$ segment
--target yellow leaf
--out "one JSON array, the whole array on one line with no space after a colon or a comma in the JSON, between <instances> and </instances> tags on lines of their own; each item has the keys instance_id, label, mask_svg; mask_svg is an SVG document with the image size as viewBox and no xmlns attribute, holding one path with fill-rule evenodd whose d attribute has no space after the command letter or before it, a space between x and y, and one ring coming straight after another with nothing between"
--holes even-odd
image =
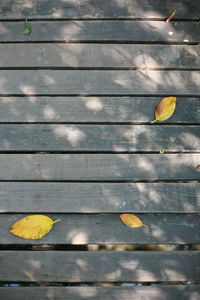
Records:
<instances>
[{"instance_id":1,"label":"yellow leaf","mask_svg":"<svg viewBox=\"0 0 200 300\"><path fill-rule=\"evenodd\" d=\"M164 97L156 107L155 115L156 119L153 121L151 121L151 123L155 123L157 121L163 121L169 119L173 114L175 110L176 106L176 97Z\"/></svg>"},{"instance_id":2,"label":"yellow leaf","mask_svg":"<svg viewBox=\"0 0 200 300\"><path fill-rule=\"evenodd\" d=\"M148 227L147 225L143 224L143 223L139 218L134 215L130 214L121 214L120 217L123 223L128 226L131 227Z\"/></svg>"},{"instance_id":3,"label":"yellow leaf","mask_svg":"<svg viewBox=\"0 0 200 300\"><path fill-rule=\"evenodd\" d=\"M164 150L162 148L159 152L160 154L164 154Z\"/></svg>"},{"instance_id":4,"label":"yellow leaf","mask_svg":"<svg viewBox=\"0 0 200 300\"><path fill-rule=\"evenodd\" d=\"M26 239L34 240L42 238L45 235L52 229L54 223L55 223L61 220L59 219L54 221L50 218L48 216L42 215L32 215L23 218L19 220L10 227L9 230L11 233L15 235L23 238Z\"/></svg>"}]
</instances>

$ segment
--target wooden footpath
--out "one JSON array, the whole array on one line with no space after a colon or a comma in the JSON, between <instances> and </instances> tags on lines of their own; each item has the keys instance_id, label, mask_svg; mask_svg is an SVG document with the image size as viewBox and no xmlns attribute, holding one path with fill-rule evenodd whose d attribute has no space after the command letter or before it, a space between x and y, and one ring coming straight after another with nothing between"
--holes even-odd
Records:
<instances>
[{"instance_id":1,"label":"wooden footpath","mask_svg":"<svg viewBox=\"0 0 200 300\"><path fill-rule=\"evenodd\" d=\"M103 300L133 300L198 300L200 291L200 170L200 122L200 6L198 1L104 0L42 0L1 0L0 7L0 251L0 299L4 300L65 300ZM20 218L32 214L45 214L54 219L61 219L45 237L34 241L23 239L10 234L8 228ZM164 122L150 123L154 118L155 105L165 96L177 96L177 106L174 115ZM118 216L123 213L135 214L150 227L132 228L126 227ZM22 35L25 16L31 24L31 35ZM176 15L170 22L165 23L165 19L176 9Z\"/></svg>"}]
</instances>

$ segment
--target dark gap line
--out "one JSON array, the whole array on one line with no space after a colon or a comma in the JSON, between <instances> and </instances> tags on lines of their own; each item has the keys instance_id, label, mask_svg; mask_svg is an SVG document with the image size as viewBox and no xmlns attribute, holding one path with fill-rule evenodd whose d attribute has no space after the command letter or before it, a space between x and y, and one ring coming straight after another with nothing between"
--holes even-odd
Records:
<instances>
[{"instance_id":1,"label":"dark gap line","mask_svg":"<svg viewBox=\"0 0 200 300\"><path fill-rule=\"evenodd\" d=\"M160 41L139 41L115 40L54 40L34 41L30 41L24 40L22 41L0 41L0 44L47 44L45 43L52 44L59 44L57 43L64 44L111 44L130 44L153 45L199 45L199 42L180 42Z\"/></svg>"},{"instance_id":2,"label":"dark gap line","mask_svg":"<svg viewBox=\"0 0 200 300\"><path fill-rule=\"evenodd\" d=\"M93 40L95 41L90 41L95 44L96 43L108 44L112 45L113 43L116 44L132 44L142 45L146 44L148 45L152 43L156 45L162 45L166 43L171 45L173 46L175 42L175 45L181 43L180 46L183 45L185 46L186 45L191 43L195 45L195 46L199 46L200 44L200 42L186 42L168 41L151 41L153 40L147 41L141 41L127 40L122 42L121 40L114 40L114 42L111 40L103 40L102 42L98 40ZM5 44L9 43L16 44L22 43L29 44L41 44L41 47L45 42L45 44L49 44L50 47L53 43L60 44L66 43L69 41L67 40L62 40L59 42L53 41L55 40L45 41L40 40L34 41L29 40L19 41L13 41L15 40L7 41L1 41L0 39L0 44ZM77 44L80 41L76 40L73 43ZM84 44L87 44L87 40L84 40Z\"/></svg>"},{"instance_id":3,"label":"dark gap line","mask_svg":"<svg viewBox=\"0 0 200 300\"><path fill-rule=\"evenodd\" d=\"M96 282L69 282L65 283L61 282L51 282L45 281L47 282L39 281L41 282L21 281L1 281L0 283L0 287L4 287L5 289L8 287L40 287L72 287L70 286L79 287L86 287L84 286L93 287L104 287L106 283L107 287L110 287L119 286L124 287L128 286L127 287L132 285L133 287L138 286L155 286L159 287L166 286L178 286L176 285L185 286L198 286L200 283L200 281L192 281L186 280L188 281L155 281L151 282L131 281L114 281L110 282L108 281L104 282L100 281Z\"/></svg>"},{"instance_id":4,"label":"dark gap line","mask_svg":"<svg viewBox=\"0 0 200 300\"><path fill-rule=\"evenodd\" d=\"M96 122L91 121L67 122L61 122L63 121L57 122L53 121L51 122L47 121L31 122L33 121L27 122L19 122L21 121L15 122L11 122L13 121L7 122L1 122L0 120L0 126L3 125L83 125L87 126L94 125L110 125L114 126L127 125L132 125L136 127L139 126L144 125L149 127L150 126L164 126L162 127L175 126L200 126L200 123L191 122L193 123L186 122L178 123L179 122L167 123L165 120L165 123L159 123L159 122L152 124L150 122L129 122L123 121L117 122L113 122L105 121L107 122L102 121Z\"/></svg>"},{"instance_id":5,"label":"dark gap line","mask_svg":"<svg viewBox=\"0 0 200 300\"><path fill-rule=\"evenodd\" d=\"M165 179L153 180L133 180L135 179L129 180L37 180L39 179L32 180L28 179L30 180L20 179L22 180L16 179L1 179L0 182L11 182L16 183L20 182L27 183L25 182L42 183L111 183L115 184L122 183L189 183L200 183L200 179L192 178L194 179L179 179L169 180Z\"/></svg>"},{"instance_id":6,"label":"dark gap line","mask_svg":"<svg viewBox=\"0 0 200 300\"><path fill-rule=\"evenodd\" d=\"M152 154L164 155L185 154L196 154L200 153L200 150L190 150L176 151L164 150L164 153L160 153L160 149L153 151L124 151L104 150L92 150L94 151L88 150L53 150L43 149L41 150L0 150L0 155L4 155L4 154L8 155L19 154L26 154L41 155L66 154L72 154L76 155L83 154L98 154L96 155L103 154L131 154L138 155L143 154L147 155Z\"/></svg>"},{"instance_id":7,"label":"dark gap line","mask_svg":"<svg viewBox=\"0 0 200 300\"><path fill-rule=\"evenodd\" d=\"M119 244L108 243L106 244L82 244L78 245L66 244L0 244L0 251L28 251L32 252L39 251L39 252L44 251L48 252L57 251L55 252L64 251L72 251L77 252L75 251L84 252L100 252L98 253L105 252L133 252L137 251L137 252L141 251L150 252L148 251L155 252L179 252L194 252L198 251L199 244L185 244L187 243L181 244L167 243L157 244L137 243L133 244L127 243ZM125 247L122 250L117 247ZM161 247L165 248L163 251ZM110 246L110 248L107 247Z\"/></svg>"},{"instance_id":8,"label":"dark gap line","mask_svg":"<svg viewBox=\"0 0 200 300\"><path fill-rule=\"evenodd\" d=\"M1 244L0 247L0 251L53 251L89 251L88 249L88 245L80 245L62 244Z\"/></svg>"},{"instance_id":9,"label":"dark gap line","mask_svg":"<svg viewBox=\"0 0 200 300\"><path fill-rule=\"evenodd\" d=\"M145 22L151 21L155 21L159 22L161 21L165 22L168 16L166 14L166 18L156 17L142 17L120 17L116 18L110 17L71 17L66 18L62 17L58 18L52 18L48 17L40 18L27 17L28 21L35 22L53 22L78 21L93 21L91 22L105 21L109 22L114 21L125 21L129 22L133 21L136 22L140 21L142 22L147 21ZM196 18L178 17L174 17L170 22L170 23L179 22L199 22L200 18ZM4 23L7 22L11 23L16 22L24 22L25 20L25 15L24 18L0 18L0 22Z\"/></svg>"},{"instance_id":10,"label":"dark gap line","mask_svg":"<svg viewBox=\"0 0 200 300\"><path fill-rule=\"evenodd\" d=\"M173 96L171 95L181 98L188 98L186 97L195 98L200 98L200 94L177 94L179 93L167 94L85 94L79 93L81 94L0 94L0 97L23 97L53 97L51 98L60 97L68 97L66 98L75 97L85 97L83 98L90 97L116 97L120 98L127 97L135 97L139 98L143 97L150 98L154 97L158 98L162 97Z\"/></svg>"},{"instance_id":11,"label":"dark gap line","mask_svg":"<svg viewBox=\"0 0 200 300\"><path fill-rule=\"evenodd\" d=\"M101 45L107 44L105 45L110 44L110 45L115 44L121 44L142 45L168 45L172 46L175 45L180 46L185 45L183 46L190 45L199 46L200 42L188 42L168 41L151 41L153 40L147 41L141 41L127 40L123 41L119 40L89 40L91 41L83 40L75 40L71 41L65 40L61 40L57 41L53 40L44 40L39 41L23 40L20 41L16 40L17 41L12 40L2 41L0 39L0 44L31 44L29 45L39 44L43 45L44 44L49 44L49 46L52 44L79 44L79 43L84 44L103 44Z\"/></svg>"},{"instance_id":12,"label":"dark gap line","mask_svg":"<svg viewBox=\"0 0 200 300\"><path fill-rule=\"evenodd\" d=\"M89 71L139 71L144 70L149 71L147 70L154 71L179 71L200 71L200 68L169 68L165 67L161 68L157 68L139 67L59 67L49 66L47 67L0 67L0 70L21 70L19 71L28 70L39 70L37 71L44 70L54 70L63 71L73 70L77 71L82 70Z\"/></svg>"}]
</instances>

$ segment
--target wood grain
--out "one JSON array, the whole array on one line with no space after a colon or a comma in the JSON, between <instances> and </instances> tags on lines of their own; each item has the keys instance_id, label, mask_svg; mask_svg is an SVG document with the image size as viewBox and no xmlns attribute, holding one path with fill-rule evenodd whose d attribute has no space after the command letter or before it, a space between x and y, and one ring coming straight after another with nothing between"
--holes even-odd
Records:
<instances>
[{"instance_id":1,"label":"wood grain","mask_svg":"<svg viewBox=\"0 0 200 300\"><path fill-rule=\"evenodd\" d=\"M95 0L91 1L87 0L82 0L78 1L74 0L57 1L56 3L52 0L30 0L28 3L24 0L18 2L11 0L2 0L0 11L0 18L5 19L12 18L16 19L25 17L42 19L43 18L72 18L107 18L157 18L166 18L173 10L177 10L176 19L185 18L198 19L200 11L198 3L195 1L189 2L185 0L180 3L178 0L170 1L159 0L155 1L146 0L141 2L140 0L117 0L107 1L105 0L101 1Z\"/></svg>"},{"instance_id":2,"label":"wood grain","mask_svg":"<svg viewBox=\"0 0 200 300\"><path fill-rule=\"evenodd\" d=\"M191 68L196 69L200 68L200 49L199 45L170 45L122 44L57 44L45 43L43 44L0 44L0 68L17 67L38 67L83 68L166 68L184 68L186 69Z\"/></svg>"},{"instance_id":3,"label":"wood grain","mask_svg":"<svg viewBox=\"0 0 200 300\"><path fill-rule=\"evenodd\" d=\"M105 282L126 281L146 282L161 281L184 281L188 280L195 281L199 280L200 272L199 267L200 251L183 251L171 252L157 251L111 252L100 252L50 251L0 251L1 271L0 276L0 280L13 282L17 281L30 282L44 281L51 282L96 282L101 281Z\"/></svg>"},{"instance_id":4,"label":"wood grain","mask_svg":"<svg viewBox=\"0 0 200 300\"><path fill-rule=\"evenodd\" d=\"M154 95L175 95L179 94L184 95L194 95L199 96L200 92L200 88L199 84L200 78L200 71L151 71L147 70L127 71L102 71L70 70L2 70L0 74L0 94L3 95L10 94L27 96L40 94L45 95L51 94L52 95L85 95Z\"/></svg>"},{"instance_id":5,"label":"wood grain","mask_svg":"<svg viewBox=\"0 0 200 300\"><path fill-rule=\"evenodd\" d=\"M62 97L54 96L56 97L28 97L0 97L0 122L5 122L9 123L16 122L32 122L65 123L63 122L80 123L88 122L111 123L113 122L118 123L129 122L133 123L150 122L154 116L155 107L161 99L161 97L89 97L72 97L68 96ZM165 123L195 124L199 122L200 106L200 98L181 97L177 97L177 102L176 111Z\"/></svg>"},{"instance_id":6,"label":"wood grain","mask_svg":"<svg viewBox=\"0 0 200 300\"><path fill-rule=\"evenodd\" d=\"M28 213L35 212L39 213L43 212L58 213L95 213L146 212L163 212L180 213L189 212L191 213L200 212L200 185L197 183L111 183L63 183L29 182L0 182L0 213L17 212L23 212Z\"/></svg>"},{"instance_id":7,"label":"wood grain","mask_svg":"<svg viewBox=\"0 0 200 300\"><path fill-rule=\"evenodd\" d=\"M123 224L118 215L101 215L57 214L59 215L53 214L49 215L44 213L54 220L61 219L59 223L54 225L54 226L50 233L41 239L37 240L27 240L14 236L8 232L8 228L18 220L28 215L16 214L1 214L0 223L0 243L8 245L13 244L17 245L24 244L30 245L35 244L63 244L61 245L70 244L76 245L97 244L101 245L104 244L195 244L199 244L199 232L200 230L199 215L195 214L190 215L184 214L184 216L181 214L137 214L137 216L146 224L150 227L129 228ZM47 204L45 212L49 209ZM54 202L58 202L57 198Z\"/></svg>"},{"instance_id":8,"label":"wood grain","mask_svg":"<svg viewBox=\"0 0 200 300\"><path fill-rule=\"evenodd\" d=\"M0 244L9 247L4 249L27 249L37 245L58 245L117 244L199 244L199 216L200 208L199 173L196 168L200 163L200 154L188 153L159 154L160 149L173 152L199 151L199 129L197 125L200 111L200 65L199 6L198 1L130 0L81 0L77 1L29 0L2 0L0 11L0 110ZM22 251L6 251L0 250L0 282L44 283L51 284L59 283L102 282L144 282L197 283L200 278L200 251ZM144 286L82 287L0 287L0 298L8 300L15 299L91 299L163 300L172 299L199 300L199 284L194 286L168 285ZM26 214L45 213L54 219L61 218L61 222L55 225L50 233L40 240L35 241L25 240L12 235L8 231L9 226ZM162 126L138 125L153 120L155 105L165 96L180 96L175 114ZM148 227L128 228L120 221L119 214L124 212L136 213ZM32 33L24 37L22 33L25 16L31 23ZM163 22L174 10L178 12L170 23ZM158 154L131 154L136 151L152 151ZM162 181L158 183L143 182L131 183L131 181L155 181ZM29 154L25 151L42 152L38 154ZM19 124L37 122L42 124ZM48 150L58 154L47 154Z\"/></svg>"},{"instance_id":9,"label":"wood grain","mask_svg":"<svg viewBox=\"0 0 200 300\"><path fill-rule=\"evenodd\" d=\"M108 42L110 43L115 42L144 42L155 43L166 42L186 44L191 43L199 43L200 39L199 34L199 30L200 26L198 22L172 22L166 23L162 21L113 21L107 20L109 21L53 21L55 22L47 21L42 21L32 22L32 31L30 35L23 35L22 33L24 22L0 22L0 42L52 42Z\"/></svg>"},{"instance_id":10,"label":"wood grain","mask_svg":"<svg viewBox=\"0 0 200 300\"><path fill-rule=\"evenodd\" d=\"M68 180L72 181L76 180L91 181L100 180L107 181L118 180L122 181L131 180L185 180L189 179L198 180L200 175L196 168L199 164L200 154L114 154L0 154L0 168L4 171L0 173L0 180L42 180L47 181L52 180L63 181Z\"/></svg>"},{"instance_id":11,"label":"wood grain","mask_svg":"<svg viewBox=\"0 0 200 300\"><path fill-rule=\"evenodd\" d=\"M68 299L73 300L81 300L85 299L96 300L103 300L101 299L109 300L111 299L120 300L122 299L131 300L136 297L139 300L159 300L176 299L187 300L189 299L194 300L198 300L199 296L200 289L198 285L183 286L179 285L172 285L168 286L123 286L97 287L99 286L91 287L80 286L76 287L32 287L0 287L0 297L3 299L12 300L14 299L19 300L23 299L36 300L44 300L55 299L64 300Z\"/></svg>"},{"instance_id":12,"label":"wood grain","mask_svg":"<svg viewBox=\"0 0 200 300\"><path fill-rule=\"evenodd\" d=\"M85 151L89 151L91 152L100 151L104 152L109 151L117 152L128 151L136 152L134 151L157 151L158 153L162 149L173 152L182 151L200 151L200 128L196 126L148 126L136 125L132 126L122 125L37 125L18 125L0 125L0 151Z\"/></svg>"}]
</instances>

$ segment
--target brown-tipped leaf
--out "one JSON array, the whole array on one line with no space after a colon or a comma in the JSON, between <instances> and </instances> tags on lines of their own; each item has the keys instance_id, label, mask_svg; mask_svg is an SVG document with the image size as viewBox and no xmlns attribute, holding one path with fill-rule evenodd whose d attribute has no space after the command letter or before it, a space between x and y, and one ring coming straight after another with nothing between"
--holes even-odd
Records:
<instances>
[{"instance_id":1,"label":"brown-tipped leaf","mask_svg":"<svg viewBox=\"0 0 200 300\"><path fill-rule=\"evenodd\" d=\"M155 114L155 118L157 118L153 121L150 122L153 123L154 123L158 121L164 121L170 118L173 114L176 108L176 97L164 97L156 107Z\"/></svg>"}]
</instances>

